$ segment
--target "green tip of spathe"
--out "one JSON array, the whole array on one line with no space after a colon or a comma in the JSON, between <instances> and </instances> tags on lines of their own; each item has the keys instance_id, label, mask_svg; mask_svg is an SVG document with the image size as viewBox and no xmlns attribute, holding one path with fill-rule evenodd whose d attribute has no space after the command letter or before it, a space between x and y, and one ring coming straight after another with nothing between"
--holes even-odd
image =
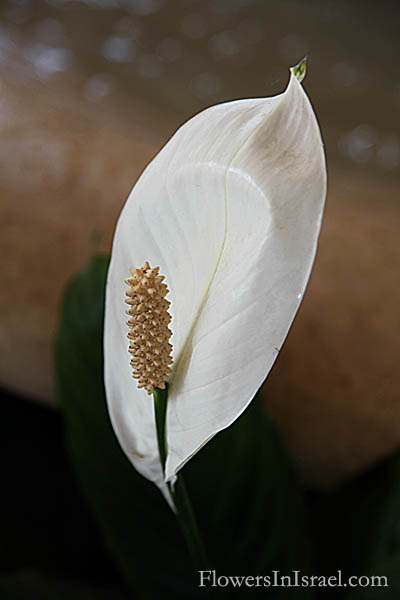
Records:
<instances>
[{"instance_id":1,"label":"green tip of spathe","mask_svg":"<svg viewBox=\"0 0 400 600\"><path fill-rule=\"evenodd\" d=\"M290 71L293 73L300 83L302 82L306 74L306 69L307 57L305 57L295 66L291 67Z\"/></svg>"}]
</instances>

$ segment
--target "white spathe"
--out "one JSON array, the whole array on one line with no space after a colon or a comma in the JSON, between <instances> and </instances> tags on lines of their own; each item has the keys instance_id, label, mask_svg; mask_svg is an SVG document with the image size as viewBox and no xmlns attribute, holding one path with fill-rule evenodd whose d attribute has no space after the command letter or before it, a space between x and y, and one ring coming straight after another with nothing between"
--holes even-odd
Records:
<instances>
[{"instance_id":1,"label":"white spathe","mask_svg":"<svg viewBox=\"0 0 400 600\"><path fill-rule=\"evenodd\" d=\"M184 124L148 166L133 189L120 216L115 235L106 291L104 356L106 393L112 424L123 450L139 472L166 490L159 460L152 397L137 388L129 361L125 305L126 279L132 266L138 267L148 260L152 266L159 266L169 290L174 365L169 388L167 416L168 454L165 479L172 480L180 468L214 435L234 422L249 404L272 367L301 301L314 259L326 192L326 173L323 147L316 117L299 81L293 73L286 91L277 97L234 101L208 108Z\"/></svg>"}]
</instances>

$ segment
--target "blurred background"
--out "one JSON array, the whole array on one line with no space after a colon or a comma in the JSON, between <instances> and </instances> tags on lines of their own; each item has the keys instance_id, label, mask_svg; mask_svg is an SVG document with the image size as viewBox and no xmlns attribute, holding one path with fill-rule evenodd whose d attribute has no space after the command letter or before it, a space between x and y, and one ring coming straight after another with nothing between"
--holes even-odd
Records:
<instances>
[{"instance_id":1,"label":"blurred background","mask_svg":"<svg viewBox=\"0 0 400 600\"><path fill-rule=\"evenodd\" d=\"M0 385L8 396L7 403L18 403L17 397L54 406L52 347L62 289L72 274L85 265L94 250L109 251L116 219L129 191L145 166L183 121L209 105L237 98L274 95L286 89L289 67L308 55L308 72L304 84L320 122L328 162L329 192L319 251L308 292L280 356L262 391L268 411L276 422L305 482L317 488L332 488L391 452L400 442L399 310L400 142L400 4L394 0L324 0L303 2L292 0L3 0L0 5L0 247L2 258L2 284L0 288Z\"/></svg>"}]
</instances>

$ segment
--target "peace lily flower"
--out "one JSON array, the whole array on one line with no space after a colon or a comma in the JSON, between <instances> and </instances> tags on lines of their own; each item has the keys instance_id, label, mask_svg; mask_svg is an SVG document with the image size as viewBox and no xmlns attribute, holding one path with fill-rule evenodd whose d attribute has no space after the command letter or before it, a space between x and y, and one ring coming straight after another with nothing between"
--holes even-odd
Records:
<instances>
[{"instance_id":1,"label":"peace lily flower","mask_svg":"<svg viewBox=\"0 0 400 600\"><path fill-rule=\"evenodd\" d=\"M165 491L165 482L171 482L184 464L217 433L232 424L247 407L271 369L302 299L315 255L326 190L326 173L322 142L317 122L310 103L301 85L303 62L292 71L287 91L275 97L239 100L210 107L185 123L148 166L134 187L120 216L115 235L106 291L105 331L105 385L111 421L122 448L137 470ZM143 344L156 334L161 321L164 328L160 341L172 344L172 363L169 381L166 429L168 453L164 473L159 458L153 402L147 394L168 378L170 348L165 351L161 371L149 380L139 372L144 363L145 349L138 359L136 316L142 311L149 285L155 298L169 300L163 307L172 317L168 330L169 317L149 325ZM167 286L159 294L153 285L161 285L161 273ZM128 351L127 332L130 332L132 363ZM130 302L128 327L124 301ZM141 386L132 377L132 366Z\"/></svg>"}]
</instances>

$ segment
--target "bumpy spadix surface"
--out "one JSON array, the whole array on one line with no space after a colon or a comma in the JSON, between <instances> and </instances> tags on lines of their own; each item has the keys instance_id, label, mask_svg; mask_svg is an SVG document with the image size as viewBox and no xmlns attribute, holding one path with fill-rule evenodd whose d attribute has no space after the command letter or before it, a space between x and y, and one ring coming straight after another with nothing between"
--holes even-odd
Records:
<instances>
[{"instance_id":1,"label":"bumpy spadix surface","mask_svg":"<svg viewBox=\"0 0 400 600\"><path fill-rule=\"evenodd\" d=\"M125 280L131 266L149 262L160 266L169 288L174 368L170 377L167 418L168 456L166 466L166 480L172 479L181 466L215 434L228 426L244 411L271 369L303 296L315 254L326 189L326 174L322 143L315 115L300 83L293 74L285 93L272 98L242 100L214 106L197 115L181 127L146 169L132 191L120 216L115 235L107 287L105 325L105 385L112 423L122 447L138 471L162 487L163 477L159 462L152 401L144 390L139 390L131 376L124 310Z\"/></svg>"},{"instance_id":2,"label":"bumpy spadix surface","mask_svg":"<svg viewBox=\"0 0 400 600\"><path fill-rule=\"evenodd\" d=\"M165 383L169 380L172 347L169 341L172 333L168 325L171 319L168 310L170 303L165 297L168 292L167 284L163 283L164 277L159 274L159 267L151 268L147 260L142 268L130 268L131 277L124 282L130 287L127 289L125 302L130 306L126 312L130 318L127 323L129 330L127 336L129 340L129 350L134 378L138 380L138 388L145 388L148 394L152 394L155 388L165 389Z\"/></svg>"}]
</instances>

